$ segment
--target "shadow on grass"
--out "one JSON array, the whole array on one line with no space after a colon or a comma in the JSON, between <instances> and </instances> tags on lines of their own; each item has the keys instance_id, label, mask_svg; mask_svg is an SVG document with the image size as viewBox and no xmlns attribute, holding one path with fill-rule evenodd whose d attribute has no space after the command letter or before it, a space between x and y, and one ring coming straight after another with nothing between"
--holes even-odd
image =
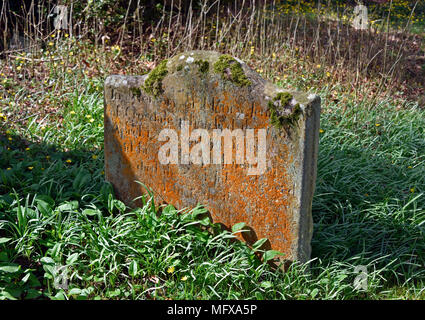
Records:
<instances>
[{"instance_id":1,"label":"shadow on grass","mask_svg":"<svg viewBox=\"0 0 425 320\"><path fill-rule=\"evenodd\" d=\"M384 268L388 276L397 274L396 278L404 280L410 277L417 278L422 275L425 264L425 228L423 224L425 220L424 198L421 194L425 181L420 169L408 169L404 166L393 164L385 154L377 155L376 150L357 148L335 148L332 143L326 144L321 142L319 149L318 172L313 208L314 232L312 243L313 250L312 255L324 261L343 262L349 261L356 264L368 265L372 269Z\"/></svg>"},{"instance_id":2,"label":"shadow on grass","mask_svg":"<svg viewBox=\"0 0 425 320\"><path fill-rule=\"evenodd\" d=\"M29 141L7 131L0 134L0 197L8 196L15 191L22 196L29 194L35 194L47 196L53 200L56 204L64 201L75 200L81 201L85 204L89 204L91 199L97 195L104 184L103 169L103 155L82 147L78 149L63 151L57 146L42 142Z\"/></svg>"},{"instance_id":3,"label":"shadow on grass","mask_svg":"<svg viewBox=\"0 0 425 320\"><path fill-rule=\"evenodd\" d=\"M406 171L405 167L395 165L383 156L376 156L376 151L357 148L336 148L329 144L320 144L318 174L315 197L313 203L314 233L312 242L313 250L313 257L319 257L323 263L340 262L350 262L378 268L386 267L389 276L398 273L397 277L417 279L422 276L422 271L425 264L425 229L422 222L425 221L425 214L421 207L425 203L419 193L421 186L425 185L424 179L416 170ZM29 194L45 195L57 204L68 201L78 201L80 207L92 204L98 197L106 183L104 179L103 165L103 156L83 147L65 152L55 145L29 141L12 134L4 134L0 135L0 210L2 198L11 197L15 190L23 199ZM417 188L411 193L414 182Z\"/></svg>"}]
</instances>

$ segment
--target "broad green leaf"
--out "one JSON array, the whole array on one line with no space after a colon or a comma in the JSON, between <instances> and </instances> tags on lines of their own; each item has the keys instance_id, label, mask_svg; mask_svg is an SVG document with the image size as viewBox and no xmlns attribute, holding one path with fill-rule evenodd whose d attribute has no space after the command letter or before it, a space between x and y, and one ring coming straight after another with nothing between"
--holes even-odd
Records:
<instances>
[{"instance_id":1,"label":"broad green leaf","mask_svg":"<svg viewBox=\"0 0 425 320\"><path fill-rule=\"evenodd\" d=\"M135 277L137 275L138 267L137 262L133 260L130 264L129 267L129 274L133 277Z\"/></svg>"},{"instance_id":2,"label":"broad green leaf","mask_svg":"<svg viewBox=\"0 0 425 320\"><path fill-rule=\"evenodd\" d=\"M75 263L77 260L79 256L79 254L78 253L74 253L72 254L67 258L66 263L67 265L71 265Z\"/></svg>"},{"instance_id":3,"label":"broad green leaf","mask_svg":"<svg viewBox=\"0 0 425 320\"><path fill-rule=\"evenodd\" d=\"M80 170L80 171L75 178L73 182L73 189L79 191L83 187L91 180L91 176L89 172L86 170Z\"/></svg>"},{"instance_id":4,"label":"broad green leaf","mask_svg":"<svg viewBox=\"0 0 425 320\"><path fill-rule=\"evenodd\" d=\"M243 229L246 225L244 222L239 222L241 223L236 223L236 224L232 226L232 232L235 233Z\"/></svg>"},{"instance_id":5,"label":"broad green leaf","mask_svg":"<svg viewBox=\"0 0 425 320\"><path fill-rule=\"evenodd\" d=\"M262 245L268 241L268 239L267 238L264 238L257 240L252 246L254 250L256 250L262 247Z\"/></svg>"},{"instance_id":6,"label":"broad green leaf","mask_svg":"<svg viewBox=\"0 0 425 320\"><path fill-rule=\"evenodd\" d=\"M2 244L7 242L13 239L11 238L1 237L0 240L0 244Z\"/></svg>"},{"instance_id":7,"label":"broad green leaf","mask_svg":"<svg viewBox=\"0 0 425 320\"><path fill-rule=\"evenodd\" d=\"M125 204L121 201L116 199L114 199L114 207L118 209L121 213L125 212L126 208Z\"/></svg>"},{"instance_id":8,"label":"broad green leaf","mask_svg":"<svg viewBox=\"0 0 425 320\"><path fill-rule=\"evenodd\" d=\"M25 274L25 275L21 280L22 283L25 284L27 282L31 275L31 273L29 273Z\"/></svg>"},{"instance_id":9,"label":"broad green leaf","mask_svg":"<svg viewBox=\"0 0 425 320\"><path fill-rule=\"evenodd\" d=\"M73 288L67 293L70 295L80 295L82 291L82 290L78 288Z\"/></svg>"},{"instance_id":10,"label":"broad green leaf","mask_svg":"<svg viewBox=\"0 0 425 320\"><path fill-rule=\"evenodd\" d=\"M315 298L319 292L320 291L316 288L312 290L310 294L312 298Z\"/></svg>"},{"instance_id":11,"label":"broad green leaf","mask_svg":"<svg viewBox=\"0 0 425 320\"><path fill-rule=\"evenodd\" d=\"M79 205L78 201L73 200L75 201L66 202L58 206L57 209L60 211L71 211L76 210L78 209Z\"/></svg>"},{"instance_id":12,"label":"broad green leaf","mask_svg":"<svg viewBox=\"0 0 425 320\"><path fill-rule=\"evenodd\" d=\"M9 292L5 291L1 291L0 294L0 298L3 297L10 300L17 300L16 298L12 296Z\"/></svg>"},{"instance_id":13,"label":"broad green leaf","mask_svg":"<svg viewBox=\"0 0 425 320\"><path fill-rule=\"evenodd\" d=\"M7 252L3 251L1 251L0 254L0 262L4 262L8 261L8 256Z\"/></svg>"},{"instance_id":14,"label":"broad green leaf","mask_svg":"<svg viewBox=\"0 0 425 320\"><path fill-rule=\"evenodd\" d=\"M273 286L272 282L268 281L265 281L261 282L260 286L265 289L269 289L269 288L273 287Z\"/></svg>"},{"instance_id":15,"label":"broad green leaf","mask_svg":"<svg viewBox=\"0 0 425 320\"><path fill-rule=\"evenodd\" d=\"M25 299L34 299L42 295L41 291L34 289L30 288L30 290L29 288L25 297Z\"/></svg>"},{"instance_id":16,"label":"broad green leaf","mask_svg":"<svg viewBox=\"0 0 425 320\"><path fill-rule=\"evenodd\" d=\"M43 264L54 265L55 263L55 261L50 257L42 257L40 260L41 263Z\"/></svg>"},{"instance_id":17,"label":"broad green leaf","mask_svg":"<svg viewBox=\"0 0 425 320\"><path fill-rule=\"evenodd\" d=\"M0 265L0 271L2 271L8 273L15 273L19 271L20 271L21 266L17 264L11 263L7 263L9 264L4 264Z\"/></svg>"},{"instance_id":18,"label":"broad green leaf","mask_svg":"<svg viewBox=\"0 0 425 320\"><path fill-rule=\"evenodd\" d=\"M269 250L265 252L263 256L264 260L267 261L274 259L275 257L281 255L285 255L279 251L275 250Z\"/></svg>"},{"instance_id":19,"label":"broad green leaf","mask_svg":"<svg viewBox=\"0 0 425 320\"><path fill-rule=\"evenodd\" d=\"M52 214L52 207L45 201L40 199L36 199L37 205L37 207L39 211L43 216L47 216Z\"/></svg>"},{"instance_id":20,"label":"broad green leaf","mask_svg":"<svg viewBox=\"0 0 425 320\"><path fill-rule=\"evenodd\" d=\"M64 290L60 290L60 291L56 293L56 295L52 297L52 300L66 300L66 297L63 291Z\"/></svg>"},{"instance_id":21,"label":"broad green leaf","mask_svg":"<svg viewBox=\"0 0 425 320\"><path fill-rule=\"evenodd\" d=\"M208 217L203 218L205 219L200 220L200 224L204 226L209 226L211 222L210 223L210 218Z\"/></svg>"},{"instance_id":22,"label":"broad green leaf","mask_svg":"<svg viewBox=\"0 0 425 320\"><path fill-rule=\"evenodd\" d=\"M84 209L82 213L87 216L95 216L99 214L100 212L100 210L96 209Z\"/></svg>"}]
</instances>

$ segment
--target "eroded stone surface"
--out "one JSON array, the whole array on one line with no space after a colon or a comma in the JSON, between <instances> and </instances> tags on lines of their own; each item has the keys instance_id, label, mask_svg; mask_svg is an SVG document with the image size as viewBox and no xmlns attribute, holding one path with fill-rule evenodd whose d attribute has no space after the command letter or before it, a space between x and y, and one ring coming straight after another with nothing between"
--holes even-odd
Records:
<instances>
[{"instance_id":1,"label":"eroded stone surface","mask_svg":"<svg viewBox=\"0 0 425 320\"><path fill-rule=\"evenodd\" d=\"M318 96L295 92L278 94L286 91L263 79L240 60L220 59L241 65L227 68L217 67L221 54L209 51L193 51L179 54L166 62L166 73L162 70L143 76L109 76L105 83L105 172L107 180L111 182L118 197L128 204L145 192L144 188L133 181L140 181L154 191L157 200L172 204L179 208L194 206L201 202L208 209L214 222L219 222L230 228L234 223L245 222L251 232L241 233L245 241L252 243L261 238L269 238L266 247L285 252L285 259L304 261L309 260L312 231L311 205L315 185L319 127L320 100ZM248 175L248 164L237 164L235 154L231 164L181 164L161 164L158 159L158 151L164 143L157 139L164 128L173 129L181 136L183 121L189 121L190 131L200 128L211 132L215 129L266 129L266 166L264 174ZM276 125L271 119L273 111L281 125ZM160 78L147 80L153 74L160 74ZM154 86L155 91L145 86L146 82ZM238 72L237 76L232 76L232 70ZM246 79L240 72L241 67Z\"/></svg>"}]
</instances>

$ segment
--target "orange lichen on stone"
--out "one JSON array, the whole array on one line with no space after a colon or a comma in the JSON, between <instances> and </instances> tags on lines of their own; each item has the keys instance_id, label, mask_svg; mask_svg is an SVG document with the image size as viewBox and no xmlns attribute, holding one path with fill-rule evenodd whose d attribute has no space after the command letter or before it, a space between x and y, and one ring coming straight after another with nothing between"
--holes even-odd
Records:
<instances>
[{"instance_id":1,"label":"orange lichen on stone","mask_svg":"<svg viewBox=\"0 0 425 320\"><path fill-rule=\"evenodd\" d=\"M320 102L317 108L317 100L305 100L296 123L287 130L275 127L271 124L268 103L279 90L267 84L244 64L240 64L252 85L239 87L211 72L200 74L198 66L188 63L183 70L174 72L175 65L180 65L191 58L200 59L202 52L188 52L169 59L170 71L162 80L162 94L154 99L148 95L135 95L132 89L143 86L144 78L115 76L107 79L105 86L105 171L107 180L111 182L118 197L128 204L136 206L140 203L131 201L146 192L143 186L133 181L140 181L154 192L157 201L169 203L179 208L191 207L201 203L208 209L214 222L218 222L229 228L236 223L245 222L249 231L238 236L250 244L261 238L268 238L270 248L286 253L284 259L306 261L310 253L311 225L311 201L314 188L309 181L314 181L317 150L318 117L320 113ZM161 164L158 158L159 150L164 143L157 140L162 129L173 129L181 139L183 121L187 121L189 134L196 129L205 129L211 135L215 129L243 130L254 129L257 139L260 130L266 130L266 166L263 173L256 175L247 175L250 164L236 162L237 146L232 142L232 163L186 164L181 163L181 144L179 139L179 164ZM201 58L213 66L220 54L206 52ZM305 155L310 148L313 155ZM189 143L191 149L196 141Z\"/></svg>"}]
</instances>

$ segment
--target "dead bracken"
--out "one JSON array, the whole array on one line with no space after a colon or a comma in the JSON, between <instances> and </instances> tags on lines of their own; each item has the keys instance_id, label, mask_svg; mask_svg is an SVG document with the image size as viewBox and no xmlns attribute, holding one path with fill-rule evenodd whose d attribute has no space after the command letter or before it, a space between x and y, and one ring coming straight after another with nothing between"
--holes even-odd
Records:
<instances>
[{"instance_id":1,"label":"dead bracken","mask_svg":"<svg viewBox=\"0 0 425 320\"><path fill-rule=\"evenodd\" d=\"M162 81L164 77L168 74L167 65L168 60L164 59L157 67L150 72L146 80L145 81L143 88L145 92L156 97L157 97L163 92L162 87Z\"/></svg>"},{"instance_id":2,"label":"dead bracken","mask_svg":"<svg viewBox=\"0 0 425 320\"><path fill-rule=\"evenodd\" d=\"M298 118L301 112L300 104L298 103L293 106L291 105L291 101L293 98L292 94L285 92L280 92L272 99L274 100L268 102L268 107L271 112L270 118L271 120L271 124L278 128L282 127L286 124L291 124L295 122Z\"/></svg>"},{"instance_id":3,"label":"dead bracken","mask_svg":"<svg viewBox=\"0 0 425 320\"><path fill-rule=\"evenodd\" d=\"M246 77L241 64L235 59L231 56L226 54L227 55L221 55L218 60L214 65L214 72L219 73L224 80L229 80L236 85L242 87L249 86L253 83Z\"/></svg>"}]
</instances>

